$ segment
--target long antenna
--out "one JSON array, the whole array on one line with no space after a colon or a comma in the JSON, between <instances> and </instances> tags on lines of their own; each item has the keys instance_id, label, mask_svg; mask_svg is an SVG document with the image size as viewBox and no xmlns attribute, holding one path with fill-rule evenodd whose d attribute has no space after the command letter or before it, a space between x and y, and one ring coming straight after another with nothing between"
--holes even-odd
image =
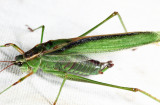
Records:
<instances>
[{"instance_id":1,"label":"long antenna","mask_svg":"<svg viewBox=\"0 0 160 105\"><path fill-rule=\"evenodd\" d=\"M1 62L8 62L13 63L15 61L0 61Z\"/></svg>"},{"instance_id":2,"label":"long antenna","mask_svg":"<svg viewBox=\"0 0 160 105\"><path fill-rule=\"evenodd\" d=\"M7 62L12 63L0 71L1 72L6 69L15 64L14 63L14 62L16 61L0 61L1 62Z\"/></svg>"},{"instance_id":3,"label":"long antenna","mask_svg":"<svg viewBox=\"0 0 160 105\"><path fill-rule=\"evenodd\" d=\"M1 72L6 69L15 64L13 64L13 63L9 65L0 71Z\"/></svg>"}]
</instances>

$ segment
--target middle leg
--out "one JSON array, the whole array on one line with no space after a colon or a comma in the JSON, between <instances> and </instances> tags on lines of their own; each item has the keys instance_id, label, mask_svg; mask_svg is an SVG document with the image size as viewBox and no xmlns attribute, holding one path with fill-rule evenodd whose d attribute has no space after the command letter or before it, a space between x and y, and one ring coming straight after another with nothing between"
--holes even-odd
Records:
<instances>
[{"instance_id":1,"label":"middle leg","mask_svg":"<svg viewBox=\"0 0 160 105\"><path fill-rule=\"evenodd\" d=\"M33 29L31 28L27 25L26 25L31 32L32 32L36 30L41 28L42 30L41 35L41 39L40 43L42 43L43 42L43 38L45 26L44 25L40 26L37 28Z\"/></svg>"}]
</instances>

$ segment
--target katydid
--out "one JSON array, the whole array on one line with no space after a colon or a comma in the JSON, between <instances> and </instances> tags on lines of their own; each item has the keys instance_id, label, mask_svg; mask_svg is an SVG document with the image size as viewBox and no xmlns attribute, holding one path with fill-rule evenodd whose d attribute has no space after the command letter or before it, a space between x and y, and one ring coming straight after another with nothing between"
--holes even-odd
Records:
<instances>
[{"instance_id":1,"label":"katydid","mask_svg":"<svg viewBox=\"0 0 160 105\"><path fill-rule=\"evenodd\" d=\"M96 84L111 87L130 91L135 92L139 92L159 102L160 102L160 99L158 99L150 94L142 90L137 88L127 87L120 86L101 82L85 78L85 77L82 76L91 75L103 74L106 70L110 68L114 65L112 62L113 61L101 62L93 59L84 55L89 53L110 52L117 51L125 49L132 48L160 41L160 32L127 32L127 30L123 22L121 17L118 12L114 12L108 17L104 20L86 32L78 37L74 38L66 39L51 40L47 42L42 43L43 41L44 29L45 29L44 25L41 26L37 28L33 29L28 26L29 31L34 31L38 29L42 29L41 38L40 44L39 44L35 46L31 49L29 51L25 52L21 49L15 44L11 43L8 43L4 45L1 45L0 47L7 47L11 46L17 50L17 51L21 54L15 57L15 61L0 61L1 62L10 62L11 64L0 71L0 72L13 65L19 66L23 71L29 71L29 73L25 76L21 78L16 82L11 85L0 93L1 94L13 86L21 82L28 77L37 72L38 69L42 69L44 73L49 73L57 76L63 78L63 82L62 83L55 101L54 101L53 105L56 105L57 102L61 92L66 80L70 80L88 83ZM125 31L125 33L112 34L102 35L90 36L86 36L87 34L91 32L116 15L117 15Z\"/></svg>"}]
</instances>

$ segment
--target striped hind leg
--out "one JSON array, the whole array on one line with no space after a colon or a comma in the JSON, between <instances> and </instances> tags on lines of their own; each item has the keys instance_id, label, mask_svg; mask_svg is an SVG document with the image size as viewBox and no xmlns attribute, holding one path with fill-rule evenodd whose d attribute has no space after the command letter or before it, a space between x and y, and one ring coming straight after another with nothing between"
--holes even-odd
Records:
<instances>
[{"instance_id":1,"label":"striped hind leg","mask_svg":"<svg viewBox=\"0 0 160 105\"><path fill-rule=\"evenodd\" d=\"M113 12L112 14L98 24L92 28L81 35L79 37L85 36L96 29L97 28L112 18L117 15L119 19L119 21L120 21L123 28L126 33L127 31L127 30L121 17L119 13L117 12Z\"/></svg>"},{"instance_id":2,"label":"striped hind leg","mask_svg":"<svg viewBox=\"0 0 160 105\"><path fill-rule=\"evenodd\" d=\"M146 92L142 90L137 88L127 87L120 86L106 83L101 82L93 80L79 76L71 74L67 74L63 72L57 71L52 71L52 73L62 78L67 78L65 79L76 81L90 83L100 85L111 87L119 89L126 90L134 92L139 92L149 97L150 98L154 99L155 101L160 102L160 99L157 98Z\"/></svg>"}]
</instances>

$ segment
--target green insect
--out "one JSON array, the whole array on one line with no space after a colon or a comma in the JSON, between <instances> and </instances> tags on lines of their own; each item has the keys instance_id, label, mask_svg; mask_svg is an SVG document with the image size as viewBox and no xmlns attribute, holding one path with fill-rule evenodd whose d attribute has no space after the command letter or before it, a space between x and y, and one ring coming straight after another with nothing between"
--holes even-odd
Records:
<instances>
[{"instance_id":1,"label":"green insect","mask_svg":"<svg viewBox=\"0 0 160 105\"><path fill-rule=\"evenodd\" d=\"M86 32L78 37L74 38L66 39L51 40L47 42L43 43L43 35L45 27L41 26L35 29L27 28L31 31L34 31L41 28L42 30L41 39L40 44L37 45L30 50L26 52L25 52L16 45L12 43L8 43L4 45L1 45L0 47L7 47L11 46L17 50L17 51L21 54L15 57L15 61L0 61L3 62L10 62L11 64L2 70L0 72L13 65L19 66L23 71L29 71L29 73L25 76L21 78L10 86L1 92L0 93L1 94L13 86L21 82L28 77L37 72L38 68L43 70L43 72L55 75L64 79L63 80L57 96L53 104L54 105L56 105L57 102L61 92L66 80L70 80L89 83L95 84L112 87L116 88L130 91L135 92L139 92L159 102L160 102L160 100L148 93L142 90L137 88L125 87L101 82L85 78L84 76L102 74L108 69L112 67L113 65L112 61L102 62L92 59L84 55L85 54L92 53L107 52L111 52L135 47L152 43L160 41L160 32L127 32L127 31L121 17L118 12L114 12L108 17L104 20ZM87 34L91 32L104 23L116 15L118 16L121 23L126 33L112 34L104 35L90 36L86 36Z\"/></svg>"}]
</instances>

